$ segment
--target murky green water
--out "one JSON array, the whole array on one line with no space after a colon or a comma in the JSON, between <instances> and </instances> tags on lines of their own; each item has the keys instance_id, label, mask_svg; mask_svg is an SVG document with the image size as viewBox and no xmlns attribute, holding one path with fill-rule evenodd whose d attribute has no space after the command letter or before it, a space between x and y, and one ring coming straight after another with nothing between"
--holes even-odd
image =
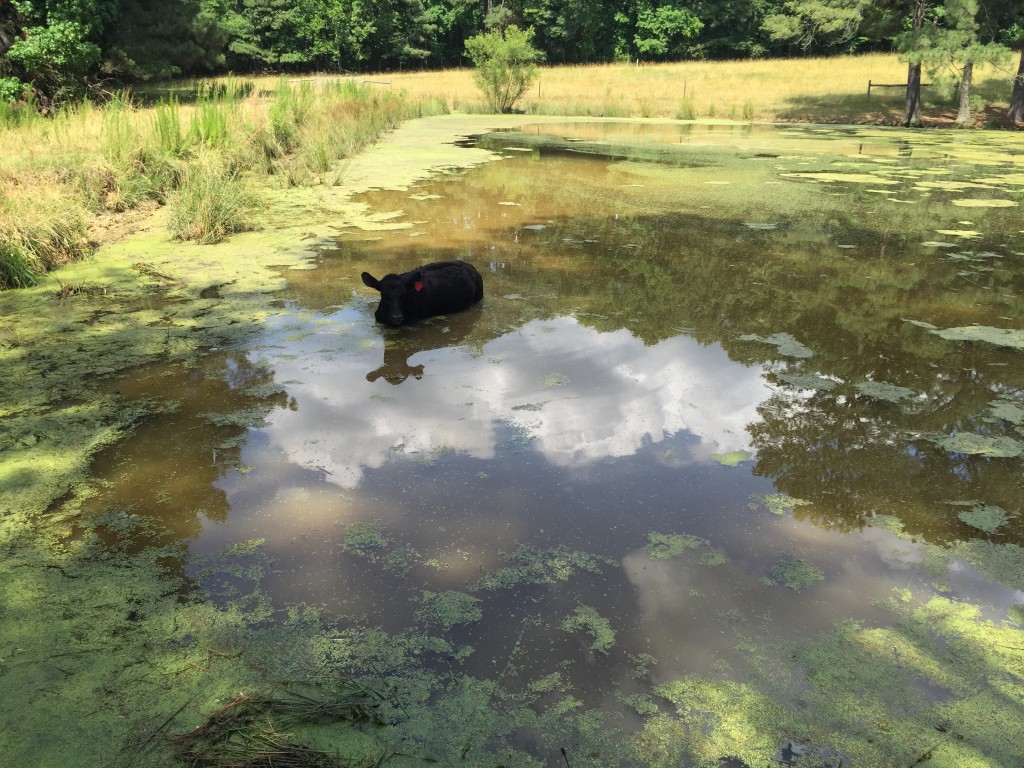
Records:
<instances>
[{"instance_id":1,"label":"murky green water","mask_svg":"<svg viewBox=\"0 0 1024 768\"><path fill-rule=\"evenodd\" d=\"M228 546L259 538L270 566L260 587L277 605L311 603L345 626L418 627L449 637L450 649L421 655L423 666L488 678L524 691L549 677L588 706L642 715L632 697L689 674L748 680L748 645L811 638L849 618L875 627L895 621L883 603L905 589L920 603L937 594L976 605L997 622L1021 601L1020 572L1008 570L1001 546L1024 543L1024 215L1024 141L1016 135L909 134L863 129L579 125L488 135L478 141L504 158L406 191L376 192L365 198L375 210L395 212L391 231L341 233L313 271L290 273L286 316L275 319L255 346L213 353L197 369L151 371L121 385L124 394L179 400L179 410L149 422L101 458L96 471L111 487L90 503L154 516L199 559L184 567L197 580ZM375 297L358 279L450 257L472 261L484 275L486 300L465 313L394 331L373 324ZM205 583L216 597L244 587L244 580Z\"/></svg>"}]
</instances>

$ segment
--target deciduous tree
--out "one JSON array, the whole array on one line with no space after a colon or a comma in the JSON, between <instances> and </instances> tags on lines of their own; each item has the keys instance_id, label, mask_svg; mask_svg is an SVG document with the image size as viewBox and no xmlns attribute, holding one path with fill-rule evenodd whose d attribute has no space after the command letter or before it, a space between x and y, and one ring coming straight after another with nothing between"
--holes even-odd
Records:
<instances>
[{"instance_id":1,"label":"deciduous tree","mask_svg":"<svg viewBox=\"0 0 1024 768\"><path fill-rule=\"evenodd\" d=\"M466 51L475 65L474 77L492 108L501 113L511 112L515 104L525 93L535 78L538 70L537 64L542 58L542 53L532 46L533 29L522 30L515 25L510 25L502 31L494 31L472 37L466 41Z\"/></svg>"}]
</instances>

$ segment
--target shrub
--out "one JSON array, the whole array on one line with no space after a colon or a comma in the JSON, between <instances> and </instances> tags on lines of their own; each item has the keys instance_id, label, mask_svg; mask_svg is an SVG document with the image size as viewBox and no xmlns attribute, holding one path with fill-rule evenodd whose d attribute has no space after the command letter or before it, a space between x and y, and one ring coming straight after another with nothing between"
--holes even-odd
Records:
<instances>
[{"instance_id":1,"label":"shrub","mask_svg":"<svg viewBox=\"0 0 1024 768\"><path fill-rule=\"evenodd\" d=\"M466 50L475 67L474 78L491 106L496 112L509 113L531 85L538 72L537 64L542 58L543 54L531 45L534 33L532 28L522 30L513 24L500 31L495 31L471 37L465 41Z\"/></svg>"}]
</instances>

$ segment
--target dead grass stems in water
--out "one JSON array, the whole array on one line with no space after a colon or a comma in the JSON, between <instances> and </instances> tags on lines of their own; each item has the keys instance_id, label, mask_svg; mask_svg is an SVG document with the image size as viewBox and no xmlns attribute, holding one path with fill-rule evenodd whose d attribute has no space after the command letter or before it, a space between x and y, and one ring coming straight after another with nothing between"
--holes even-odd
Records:
<instances>
[{"instance_id":1,"label":"dead grass stems in water","mask_svg":"<svg viewBox=\"0 0 1024 768\"><path fill-rule=\"evenodd\" d=\"M287 730L307 725L374 721L374 694L353 680L346 680L329 692L319 687L314 693L307 689L281 688L266 694L250 694L237 697L210 715L203 724L189 732L170 737L169 741L175 755L181 763L189 768L254 768L261 766L280 768L336 768L350 764L340 757L293 742ZM388 748L373 764L381 764L391 753Z\"/></svg>"},{"instance_id":2,"label":"dead grass stems in water","mask_svg":"<svg viewBox=\"0 0 1024 768\"><path fill-rule=\"evenodd\" d=\"M161 95L151 107L121 93L102 106L87 102L69 106L51 119L0 116L0 140L14 149L0 157L0 289L32 285L43 272L88 254L92 247L85 234L89 225L133 209L174 200L173 224L175 237L211 243L243 227L256 198L251 190L276 175L290 184L334 183L329 173L338 161L355 153L406 118L444 110L435 99L420 105L402 95L344 81L292 82L280 78L268 91L231 78L220 81L187 85Z\"/></svg>"}]
</instances>

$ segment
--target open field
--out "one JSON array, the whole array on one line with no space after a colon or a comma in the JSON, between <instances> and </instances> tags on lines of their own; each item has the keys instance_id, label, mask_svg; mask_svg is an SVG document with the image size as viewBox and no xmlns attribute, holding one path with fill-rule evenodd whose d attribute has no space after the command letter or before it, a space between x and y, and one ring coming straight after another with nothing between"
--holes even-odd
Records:
<instances>
[{"instance_id":1,"label":"open field","mask_svg":"<svg viewBox=\"0 0 1024 768\"><path fill-rule=\"evenodd\" d=\"M905 89L892 87L867 91L868 82L889 84L906 83L907 66L890 53L846 57L640 64L623 63L600 65L545 67L519 106L528 114L742 120L897 124L903 117ZM471 112L485 109L469 68L434 72L388 73L355 77L384 89L402 90L415 99L435 98L445 101L450 109ZM997 115L1007 107L1014 72L1008 68L980 67L975 71L974 95ZM923 90L925 125L943 125L955 117L952 80L938 81ZM270 79L257 79L258 87L272 87ZM978 123L983 125L988 116L981 112Z\"/></svg>"}]
</instances>

